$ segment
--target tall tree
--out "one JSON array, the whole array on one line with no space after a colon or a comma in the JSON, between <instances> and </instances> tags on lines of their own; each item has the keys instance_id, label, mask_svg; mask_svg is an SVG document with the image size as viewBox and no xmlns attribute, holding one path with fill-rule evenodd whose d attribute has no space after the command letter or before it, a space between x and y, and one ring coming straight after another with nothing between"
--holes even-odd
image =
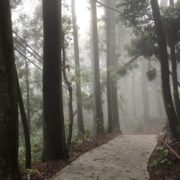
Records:
<instances>
[{"instance_id":1,"label":"tall tree","mask_svg":"<svg viewBox=\"0 0 180 180\"><path fill-rule=\"evenodd\" d=\"M133 121L136 122L137 120L137 114L136 99L136 80L134 68L132 70L132 84L131 82L132 86L131 90L132 88L131 92L132 90L132 113Z\"/></svg>"},{"instance_id":2,"label":"tall tree","mask_svg":"<svg viewBox=\"0 0 180 180\"><path fill-rule=\"evenodd\" d=\"M84 134L84 129L83 114L81 102L82 102L81 84L81 77L80 68L79 51L78 33L78 31L76 18L75 3L76 2L75 0L71 0L72 12L72 16L73 30L74 48L75 66L76 83L76 87L77 109L77 119L78 129L80 134Z\"/></svg>"},{"instance_id":3,"label":"tall tree","mask_svg":"<svg viewBox=\"0 0 180 180\"><path fill-rule=\"evenodd\" d=\"M180 101L178 87L177 69L177 65L176 50L177 37L178 31L176 27L176 22L175 24L172 20L167 26L166 28L167 30L168 41L170 49L170 55L172 70L172 75L173 91L174 103L178 118L180 121ZM170 0L170 5L173 9L174 4L174 0Z\"/></svg>"},{"instance_id":4,"label":"tall tree","mask_svg":"<svg viewBox=\"0 0 180 180\"><path fill-rule=\"evenodd\" d=\"M0 179L5 180L19 180L20 176L18 166L18 112L17 89L17 79L15 65L15 61L13 49L12 30L11 16L10 9L10 4L9 0L1 0L0 3Z\"/></svg>"},{"instance_id":5,"label":"tall tree","mask_svg":"<svg viewBox=\"0 0 180 180\"><path fill-rule=\"evenodd\" d=\"M63 111L62 88L61 84L62 82L61 65L62 67L61 60L61 39L62 41L61 34L61 1L57 0L43 0L43 15L44 37L44 53L43 76L43 101L44 118L43 125L44 147L44 161L48 161L66 158L65 141L64 118Z\"/></svg>"},{"instance_id":6,"label":"tall tree","mask_svg":"<svg viewBox=\"0 0 180 180\"><path fill-rule=\"evenodd\" d=\"M27 114L27 119L29 128L29 132L31 128L31 122L30 117L31 119L30 110L30 93L29 78L29 65L26 59L25 60L25 73L26 87L26 100Z\"/></svg>"},{"instance_id":7,"label":"tall tree","mask_svg":"<svg viewBox=\"0 0 180 180\"><path fill-rule=\"evenodd\" d=\"M150 114L149 99L149 94L147 80L146 72L147 68L147 64L145 60L142 60L141 63L141 78L142 94L143 105L144 125L144 129L145 131L149 129L147 128L151 128L149 127L150 125Z\"/></svg>"},{"instance_id":8,"label":"tall tree","mask_svg":"<svg viewBox=\"0 0 180 180\"><path fill-rule=\"evenodd\" d=\"M159 50L160 58L161 70L162 86L164 102L167 115L169 124L173 138L178 139L180 134L178 130L179 128L179 124L174 107L172 98L171 94L169 78L169 65L168 60L167 45L165 33L164 31L159 8L158 1L156 0L151 0L151 4L153 15L154 20L155 24L156 32L158 40Z\"/></svg>"},{"instance_id":9,"label":"tall tree","mask_svg":"<svg viewBox=\"0 0 180 180\"><path fill-rule=\"evenodd\" d=\"M71 81L69 81L66 73L66 68L67 70L66 65L67 60L66 53L65 44L64 31L62 33L62 56L63 60L62 65L63 65L62 69L63 73L64 81L66 84L69 96L68 108L69 114L69 118L68 133L66 145L67 150L69 151L70 149L72 139L73 129L74 118L73 105L73 90Z\"/></svg>"},{"instance_id":10,"label":"tall tree","mask_svg":"<svg viewBox=\"0 0 180 180\"><path fill-rule=\"evenodd\" d=\"M91 0L91 16L92 40L92 57L93 61L94 77L94 107L95 105L94 112L94 117L96 128L96 133L98 134L102 134L104 131L104 125L103 114L102 103L101 94L100 81L100 77L99 60L99 56L98 39L97 21L97 13L96 6L96 2L95 0Z\"/></svg>"},{"instance_id":11,"label":"tall tree","mask_svg":"<svg viewBox=\"0 0 180 180\"><path fill-rule=\"evenodd\" d=\"M26 158L25 166L27 169L31 169L31 150L30 135L29 126L26 114L24 105L21 91L19 83L19 81L17 78L17 85L18 101L19 109L21 117L23 128L24 133L25 145L26 150L25 157L26 155L25 160Z\"/></svg>"},{"instance_id":12,"label":"tall tree","mask_svg":"<svg viewBox=\"0 0 180 180\"><path fill-rule=\"evenodd\" d=\"M115 15L114 11L110 10L111 9L106 8L106 34L107 54L107 92L108 112L108 119L109 125L108 129L110 132L113 131L120 132L119 113L118 97L117 86L117 82L115 78L114 76L113 78L113 73L111 69L115 69L117 66L116 44L116 32ZM106 5L109 6L116 8L115 7L115 0L109 1L110 0L106 0Z\"/></svg>"}]
</instances>

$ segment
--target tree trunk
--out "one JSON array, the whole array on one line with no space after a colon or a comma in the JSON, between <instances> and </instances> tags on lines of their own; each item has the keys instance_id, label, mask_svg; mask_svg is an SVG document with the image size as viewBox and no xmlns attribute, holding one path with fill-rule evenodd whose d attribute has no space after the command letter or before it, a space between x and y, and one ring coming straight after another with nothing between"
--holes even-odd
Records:
<instances>
[{"instance_id":1,"label":"tree trunk","mask_svg":"<svg viewBox=\"0 0 180 180\"><path fill-rule=\"evenodd\" d=\"M80 134L84 134L84 123L83 118L82 103L81 85L81 78L80 69L79 52L78 34L78 32L76 19L75 4L76 0L72 0L71 2L72 8L72 17L73 29L74 47L75 65L76 84L76 88L77 108L77 118L78 130Z\"/></svg>"},{"instance_id":2,"label":"tree trunk","mask_svg":"<svg viewBox=\"0 0 180 180\"><path fill-rule=\"evenodd\" d=\"M156 108L158 116L158 119L163 120L165 115L164 107L163 105L163 101L162 97L163 99L161 91L161 87L159 83L160 83L159 74L158 76L155 80L155 82L154 87L155 85L154 89L156 90L155 94L156 92L155 97L157 102L157 106Z\"/></svg>"},{"instance_id":3,"label":"tree trunk","mask_svg":"<svg viewBox=\"0 0 180 180\"><path fill-rule=\"evenodd\" d=\"M107 78L106 76L107 82L107 100L108 116L108 132L111 133L113 132L113 122L112 107L112 87L111 89L112 85L111 80L110 73L108 69L108 61L107 63Z\"/></svg>"},{"instance_id":4,"label":"tree trunk","mask_svg":"<svg viewBox=\"0 0 180 180\"><path fill-rule=\"evenodd\" d=\"M92 32L92 43L93 47L92 52L94 75L94 94L95 98L94 101L95 105L94 114L95 117L94 118L96 125L95 123L96 128L96 132L97 134L101 134L104 133L104 126L103 113L101 96L100 81L100 77L99 60L99 56L98 39L97 22L97 15L96 6L96 2L97 1L93 0L91 2L91 16L92 26L91 24Z\"/></svg>"},{"instance_id":5,"label":"tree trunk","mask_svg":"<svg viewBox=\"0 0 180 180\"><path fill-rule=\"evenodd\" d=\"M176 60L175 47L174 43L170 46L171 56L172 72L172 76L173 88L174 102L176 111L178 118L179 122L180 120L180 102L178 88L177 70L177 64Z\"/></svg>"},{"instance_id":6,"label":"tree trunk","mask_svg":"<svg viewBox=\"0 0 180 180\"><path fill-rule=\"evenodd\" d=\"M113 132L113 112L112 107L113 109L112 100L112 84L111 71L110 69L112 64L111 63L111 51L110 53L111 49L111 43L110 39L111 41L110 32L111 27L110 24L110 17L109 17L111 13L108 11L111 11L106 8L105 10L106 16L106 39L107 53L107 57L106 61L107 71L106 77L107 85L107 100L108 116L108 131L109 133ZM106 0L105 3L109 4L108 2L110 1Z\"/></svg>"},{"instance_id":7,"label":"tree trunk","mask_svg":"<svg viewBox=\"0 0 180 180\"><path fill-rule=\"evenodd\" d=\"M0 3L0 180L20 180L20 174L18 166L18 110L17 89L17 84L14 53L13 51L12 28L10 8L10 4L8 0L1 0Z\"/></svg>"},{"instance_id":8,"label":"tree trunk","mask_svg":"<svg viewBox=\"0 0 180 180\"><path fill-rule=\"evenodd\" d=\"M169 39L171 59L172 71L172 75L173 89L174 103L178 119L180 122L180 101L178 87L178 83L177 70L176 53L175 47L176 45L174 37L174 31L175 27L173 26L171 26L169 30L169 33L170 39ZM171 7L175 6L174 5L174 0L170 0L170 2L169 2Z\"/></svg>"},{"instance_id":9,"label":"tree trunk","mask_svg":"<svg viewBox=\"0 0 180 180\"><path fill-rule=\"evenodd\" d=\"M61 1L57 0L43 0L43 14L44 36L44 53L43 76L43 109L44 117L43 126L44 148L43 156L45 161L50 161L60 159L65 159L66 157L65 139L64 120L63 110L62 87L62 76L61 71L62 67L61 60L61 39L62 41L61 32Z\"/></svg>"},{"instance_id":10,"label":"tree trunk","mask_svg":"<svg viewBox=\"0 0 180 180\"><path fill-rule=\"evenodd\" d=\"M142 60L141 63L141 78L142 94L143 105L143 109L144 117L143 115L144 121L144 131L146 134L146 130L150 129L151 128L150 125L151 127L150 118L150 114L149 99L148 87L147 80L146 72L147 68L145 60Z\"/></svg>"},{"instance_id":11,"label":"tree trunk","mask_svg":"<svg viewBox=\"0 0 180 180\"><path fill-rule=\"evenodd\" d=\"M132 110L133 112L132 117L134 122L138 121L137 120L137 115L136 100L136 90L137 86L136 88L136 82L134 69L132 69L132 89L131 87L132 91Z\"/></svg>"},{"instance_id":12,"label":"tree trunk","mask_svg":"<svg viewBox=\"0 0 180 180\"><path fill-rule=\"evenodd\" d=\"M156 32L158 40L159 49L160 57L161 71L162 85L163 95L166 112L167 115L170 128L173 138L178 139L180 134L178 131L179 124L174 107L171 94L169 78L169 67L167 50L166 39L161 18L160 12L157 0L151 0L151 5L153 13L153 17L155 22Z\"/></svg>"},{"instance_id":13,"label":"tree trunk","mask_svg":"<svg viewBox=\"0 0 180 180\"><path fill-rule=\"evenodd\" d=\"M64 79L65 82L68 90L69 96L69 100L68 104L69 108L69 128L66 146L68 151L70 150L71 143L72 139L73 127L74 118L73 105L73 91L71 82L68 79L66 73L66 53L64 43L65 43L64 38L64 32L63 34L63 38L62 43L63 43L62 47L63 57L63 66L62 68Z\"/></svg>"},{"instance_id":14,"label":"tree trunk","mask_svg":"<svg viewBox=\"0 0 180 180\"><path fill-rule=\"evenodd\" d=\"M112 118L110 119L108 119L109 125L109 130L112 129L112 130L120 133L121 132L120 128L119 117L119 106L118 101L117 82L114 76L112 75L116 73L111 72L111 68L115 70L117 66L116 46L116 34L115 30L116 28L115 19L115 15L113 11L106 8L106 34L107 54L107 89L108 109L108 118ZM115 0L114 0L111 2L108 0L106 0L106 3L108 6L115 7ZM111 122L112 120L112 126L111 124L110 120Z\"/></svg>"},{"instance_id":15,"label":"tree trunk","mask_svg":"<svg viewBox=\"0 0 180 180\"><path fill-rule=\"evenodd\" d=\"M31 169L31 150L30 135L29 126L25 111L22 95L19 83L18 76L17 79L17 85L18 91L17 89L18 93L18 101L20 113L23 126L25 141L26 152L26 156L25 160L26 158L25 166L27 169Z\"/></svg>"},{"instance_id":16,"label":"tree trunk","mask_svg":"<svg viewBox=\"0 0 180 180\"><path fill-rule=\"evenodd\" d=\"M30 90L29 85L29 66L27 61L25 58L25 64L26 70L25 74L26 82L26 99L27 113L27 120L29 129L29 133L31 128L30 117L30 95L29 88ZM26 49L24 50L26 51ZM24 53L26 54L26 52Z\"/></svg>"}]
</instances>

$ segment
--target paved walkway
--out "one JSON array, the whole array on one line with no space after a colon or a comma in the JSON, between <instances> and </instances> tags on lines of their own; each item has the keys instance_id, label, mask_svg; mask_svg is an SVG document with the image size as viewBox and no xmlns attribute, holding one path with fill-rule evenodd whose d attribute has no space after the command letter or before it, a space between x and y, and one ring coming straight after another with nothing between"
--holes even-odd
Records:
<instances>
[{"instance_id":1,"label":"paved walkway","mask_svg":"<svg viewBox=\"0 0 180 180\"><path fill-rule=\"evenodd\" d=\"M156 136L152 135L122 135L124 136L119 136L111 141L97 148L86 153L73 162L68 166L55 175L51 180L144 180L149 179L148 173L146 169L148 159L150 154L153 150L156 144Z\"/></svg>"}]
</instances>

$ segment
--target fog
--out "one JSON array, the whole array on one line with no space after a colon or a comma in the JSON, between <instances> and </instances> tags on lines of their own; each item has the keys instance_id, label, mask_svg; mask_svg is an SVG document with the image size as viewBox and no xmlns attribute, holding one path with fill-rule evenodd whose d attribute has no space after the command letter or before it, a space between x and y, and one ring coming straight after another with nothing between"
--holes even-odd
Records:
<instances>
[{"instance_id":1,"label":"fog","mask_svg":"<svg viewBox=\"0 0 180 180\"><path fill-rule=\"evenodd\" d=\"M116 19L116 40L115 44L117 60L117 65L115 70L114 67L110 68L117 82L119 113L120 126L124 134L125 133L158 133L165 124L166 117L163 104L161 86L160 69L158 60L147 59L142 56L138 57L136 61L129 66L125 74L121 74L115 73L132 58L127 47L133 46L131 42L136 37L131 27L126 27L119 16L118 12L114 12ZM85 127L88 129L93 129L93 99L91 98L93 95L93 80L92 63L91 34L90 29L91 25L90 6L88 1L85 0L81 2L77 0L76 7L77 22L78 28L79 52L81 71L82 91L84 94L84 102L81 103L87 105L83 106ZM104 7L99 4L97 6L98 29L99 43L100 73L102 88L101 90L102 94L103 116L104 114L105 127L107 130L108 122L106 90L105 84L106 82L106 44L105 15ZM19 31L19 35L23 36L23 29L28 29L29 24L35 18L37 18L36 13L40 11L41 4L37 1L24 1L23 3L18 5L12 12L14 29L22 28ZM68 28L66 36L68 39L68 46L67 50L68 62L70 69L68 76L72 81L73 87L75 90L75 81L73 80L75 67L74 64L74 57L72 35L72 30ZM63 16L71 19L71 14L70 1L63 2ZM64 110L66 120L68 123L68 93L66 87L64 90L64 103L66 108ZM42 47L39 48L33 47L37 39L30 37L27 42L38 52L36 53L42 54ZM148 80L147 72L155 67L157 71L156 78L152 80ZM31 69L30 74L33 77L36 70L34 66L30 64ZM19 19L24 13L27 18L24 22L19 21ZM64 28L71 27L71 24L64 24ZM43 35L40 33L36 38L40 38L40 42L43 38L37 37ZM33 62L36 61L31 54L30 56ZM35 24L35 26L42 26L42 24ZM74 109L76 109L76 104L74 101ZM86 102L90 98L92 102ZM41 92L40 88L37 92ZM75 127L77 126L75 122Z\"/></svg>"}]
</instances>

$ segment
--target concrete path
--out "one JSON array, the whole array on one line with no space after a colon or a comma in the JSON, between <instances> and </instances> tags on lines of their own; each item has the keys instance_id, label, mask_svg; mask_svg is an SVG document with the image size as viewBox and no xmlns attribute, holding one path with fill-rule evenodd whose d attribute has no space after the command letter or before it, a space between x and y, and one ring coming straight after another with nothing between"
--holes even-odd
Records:
<instances>
[{"instance_id":1,"label":"concrete path","mask_svg":"<svg viewBox=\"0 0 180 180\"><path fill-rule=\"evenodd\" d=\"M150 154L153 150L156 144L156 136L152 135L122 135L124 136L119 136L111 141L97 148L86 153L73 162L68 166L55 175L51 180L144 180L149 179L148 173L146 169L148 159Z\"/></svg>"}]
</instances>

